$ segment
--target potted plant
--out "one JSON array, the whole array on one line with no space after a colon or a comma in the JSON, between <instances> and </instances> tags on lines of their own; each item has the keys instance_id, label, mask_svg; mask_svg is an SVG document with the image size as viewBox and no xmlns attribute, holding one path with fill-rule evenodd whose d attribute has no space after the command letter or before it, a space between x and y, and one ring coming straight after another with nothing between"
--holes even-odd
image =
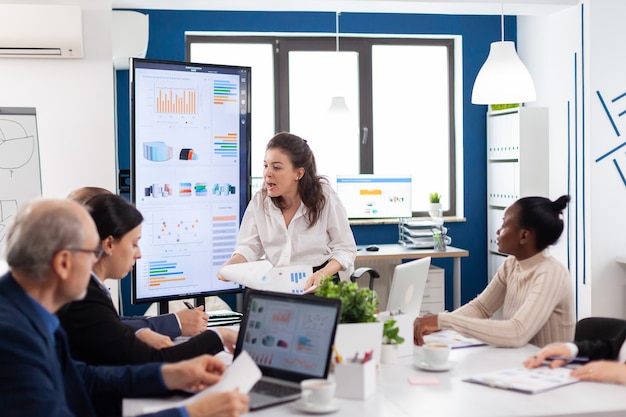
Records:
<instances>
[{"instance_id":1,"label":"potted plant","mask_svg":"<svg viewBox=\"0 0 626 417\"><path fill-rule=\"evenodd\" d=\"M381 351L381 362L390 364L397 362L398 352L398 345L404 342L405 339L399 335L400 328L396 326L396 319L387 319L383 324L382 348Z\"/></svg>"},{"instance_id":2,"label":"potted plant","mask_svg":"<svg viewBox=\"0 0 626 417\"><path fill-rule=\"evenodd\" d=\"M327 277L322 280L321 284L315 293L316 296L342 299L342 308L340 322L335 336L334 345L343 358L362 357L367 352L373 352L374 360L379 364L382 343L383 325L376 317L377 309L379 301L376 293L368 288L360 288L356 282L344 281L335 282Z\"/></svg>"},{"instance_id":3,"label":"potted plant","mask_svg":"<svg viewBox=\"0 0 626 417\"><path fill-rule=\"evenodd\" d=\"M429 215L432 217L442 217L442 212L441 195L437 192L433 192L429 194L429 198L430 204Z\"/></svg>"},{"instance_id":4,"label":"potted plant","mask_svg":"<svg viewBox=\"0 0 626 417\"><path fill-rule=\"evenodd\" d=\"M373 291L367 288L360 288L356 282L344 281L340 281L336 284L330 277L326 277L322 280L321 284L315 293L316 296L331 298L340 298L342 301L342 305L340 323L359 323L378 322L376 316L378 303L379 303L377 294Z\"/></svg>"}]
</instances>

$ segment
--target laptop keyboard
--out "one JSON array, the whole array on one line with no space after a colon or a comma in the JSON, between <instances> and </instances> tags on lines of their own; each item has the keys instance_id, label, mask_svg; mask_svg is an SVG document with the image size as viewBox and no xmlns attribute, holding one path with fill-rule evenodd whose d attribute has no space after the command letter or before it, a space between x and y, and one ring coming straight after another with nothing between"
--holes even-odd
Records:
<instances>
[{"instance_id":1,"label":"laptop keyboard","mask_svg":"<svg viewBox=\"0 0 626 417\"><path fill-rule=\"evenodd\" d=\"M276 397L283 397L292 395L297 394L301 392L300 388L283 385L261 380L260 380L253 387L252 391L256 393Z\"/></svg>"}]
</instances>

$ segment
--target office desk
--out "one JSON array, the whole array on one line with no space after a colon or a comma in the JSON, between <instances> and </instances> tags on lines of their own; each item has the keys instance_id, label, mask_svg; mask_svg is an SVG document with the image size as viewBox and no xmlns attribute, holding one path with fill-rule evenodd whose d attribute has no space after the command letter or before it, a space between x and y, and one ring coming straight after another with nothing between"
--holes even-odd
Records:
<instances>
[{"instance_id":1,"label":"office desk","mask_svg":"<svg viewBox=\"0 0 626 417\"><path fill-rule=\"evenodd\" d=\"M461 258L469 256L468 250L447 246L446 251L435 251L432 249L409 249L399 244L379 244L379 251L365 251L366 246L359 245L357 253L356 260L361 261L365 261L394 260L400 263L402 259L415 259L427 257L436 258L453 258L453 308L455 309L461 306Z\"/></svg>"},{"instance_id":2,"label":"office desk","mask_svg":"<svg viewBox=\"0 0 626 417\"><path fill-rule=\"evenodd\" d=\"M337 398L341 409L331 416L360 417L446 417L455 416L478 417L529 416L555 417L560 416L626 416L625 387L617 385L581 382L542 393L531 395L509 391L463 382L465 378L486 372L520 366L524 359L539 349L531 345L518 349L503 349L487 346L452 350L450 359L458 363L450 372L430 373L418 370L412 364L412 357L402 357L397 364L381 366L377 376L377 393L364 401ZM277 417L303 414L290 403L253 412L249 415L255 417ZM170 400L138 399L125 399L124 404L124 415L135 415L143 411L144 406ZM408 377L436 377L440 385L424 386L413 386L408 383Z\"/></svg>"}]
</instances>

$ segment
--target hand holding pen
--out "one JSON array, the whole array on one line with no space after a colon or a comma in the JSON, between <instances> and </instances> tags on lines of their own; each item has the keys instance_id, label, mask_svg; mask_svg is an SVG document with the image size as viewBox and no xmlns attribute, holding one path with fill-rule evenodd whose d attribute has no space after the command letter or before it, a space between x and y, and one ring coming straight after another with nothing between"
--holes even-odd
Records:
<instances>
[{"instance_id":1,"label":"hand holding pen","mask_svg":"<svg viewBox=\"0 0 626 417\"><path fill-rule=\"evenodd\" d=\"M186 310L182 310L175 313L181 326L181 334L184 336L194 336L204 331L206 331L208 318L208 314L204 312L204 307L202 306L194 308L192 304L186 301L184 303L187 308Z\"/></svg>"}]
</instances>

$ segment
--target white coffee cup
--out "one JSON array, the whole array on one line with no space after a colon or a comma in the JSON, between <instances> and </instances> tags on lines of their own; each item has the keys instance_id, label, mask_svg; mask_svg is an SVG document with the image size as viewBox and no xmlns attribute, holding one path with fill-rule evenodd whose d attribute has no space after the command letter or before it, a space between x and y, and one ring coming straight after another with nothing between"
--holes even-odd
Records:
<instances>
[{"instance_id":1,"label":"white coffee cup","mask_svg":"<svg viewBox=\"0 0 626 417\"><path fill-rule=\"evenodd\" d=\"M332 401L335 395L336 385L335 381L324 379L307 379L300 382L302 394L302 400L307 406L319 407L328 406Z\"/></svg>"},{"instance_id":2,"label":"white coffee cup","mask_svg":"<svg viewBox=\"0 0 626 417\"><path fill-rule=\"evenodd\" d=\"M451 349L449 345L442 343L428 343L423 345L424 361L429 365L436 367L440 367L445 366L448 362L448 360Z\"/></svg>"}]
</instances>

